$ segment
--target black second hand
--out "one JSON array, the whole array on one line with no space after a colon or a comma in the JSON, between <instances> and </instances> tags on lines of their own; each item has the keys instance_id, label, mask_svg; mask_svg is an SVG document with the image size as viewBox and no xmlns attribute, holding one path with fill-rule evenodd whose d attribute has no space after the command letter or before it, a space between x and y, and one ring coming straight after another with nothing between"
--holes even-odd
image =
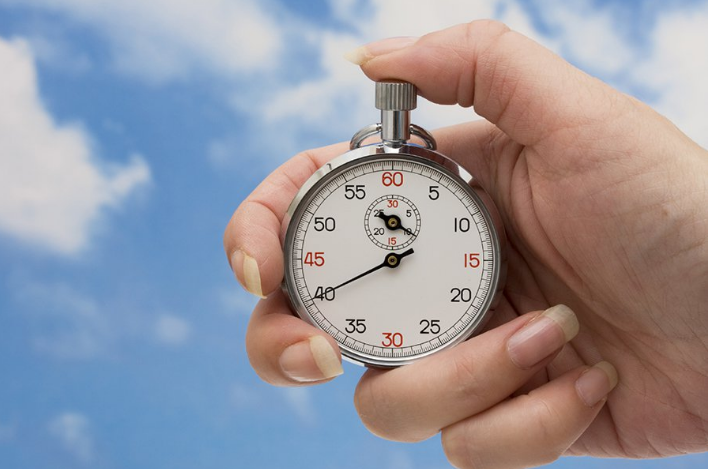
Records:
<instances>
[{"instance_id":1,"label":"black second hand","mask_svg":"<svg viewBox=\"0 0 708 469\"><path fill-rule=\"evenodd\" d=\"M400 265L400 259L414 253L413 247L400 254L392 253L387 254L384 259L382 263L363 273L358 275L353 278L338 285L337 286L326 290L333 291L355 281L380 269L384 267L394 268ZM390 264L389 259L393 256L396 260L395 264Z\"/></svg>"}]
</instances>

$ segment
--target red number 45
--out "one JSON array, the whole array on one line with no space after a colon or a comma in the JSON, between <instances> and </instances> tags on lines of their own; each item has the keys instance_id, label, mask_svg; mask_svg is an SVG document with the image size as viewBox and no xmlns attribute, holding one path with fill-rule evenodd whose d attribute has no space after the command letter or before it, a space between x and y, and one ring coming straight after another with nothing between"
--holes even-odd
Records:
<instances>
[{"instance_id":1,"label":"red number 45","mask_svg":"<svg viewBox=\"0 0 708 469\"><path fill-rule=\"evenodd\" d=\"M317 266L319 267L325 264L324 252L307 252L304 259L304 263L310 266Z\"/></svg>"}]
</instances>

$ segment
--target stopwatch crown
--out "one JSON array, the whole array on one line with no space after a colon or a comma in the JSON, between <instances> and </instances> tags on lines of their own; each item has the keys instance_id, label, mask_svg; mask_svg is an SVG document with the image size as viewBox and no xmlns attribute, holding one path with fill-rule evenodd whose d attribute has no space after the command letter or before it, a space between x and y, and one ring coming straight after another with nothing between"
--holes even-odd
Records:
<instances>
[{"instance_id":1,"label":"stopwatch crown","mask_svg":"<svg viewBox=\"0 0 708 469\"><path fill-rule=\"evenodd\" d=\"M395 80L377 81L375 87L375 105L377 109L384 111L409 111L415 109L417 104L417 88L411 83Z\"/></svg>"}]
</instances>

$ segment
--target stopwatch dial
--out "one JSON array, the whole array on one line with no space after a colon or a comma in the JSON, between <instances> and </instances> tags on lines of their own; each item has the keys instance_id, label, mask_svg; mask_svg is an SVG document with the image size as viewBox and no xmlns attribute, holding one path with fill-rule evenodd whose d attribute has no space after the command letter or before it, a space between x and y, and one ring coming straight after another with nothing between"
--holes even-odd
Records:
<instances>
[{"instance_id":1,"label":"stopwatch dial","mask_svg":"<svg viewBox=\"0 0 708 469\"><path fill-rule=\"evenodd\" d=\"M411 244L419 234L421 225L420 213L415 205L406 197L394 194L390 194L378 198L368 206L365 216L365 230L370 240L376 245L384 249L393 250L403 249Z\"/></svg>"},{"instance_id":2,"label":"stopwatch dial","mask_svg":"<svg viewBox=\"0 0 708 469\"><path fill-rule=\"evenodd\" d=\"M376 156L351 165L340 166L329 173L304 196L293 216L288 233L287 285L289 293L298 313L330 334L337 340L345 356L357 362L393 366L424 356L466 338L480 325L494 295L499 274L499 246L493 226L480 200L465 182L437 165L421 158L395 156Z\"/></svg>"}]
</instances>

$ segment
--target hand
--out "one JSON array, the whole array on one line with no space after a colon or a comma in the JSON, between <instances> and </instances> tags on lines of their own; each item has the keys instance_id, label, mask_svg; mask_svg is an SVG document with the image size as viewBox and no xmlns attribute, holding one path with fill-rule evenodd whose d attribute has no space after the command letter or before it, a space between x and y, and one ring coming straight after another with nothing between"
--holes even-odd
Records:
<instances>
[{"instance_id":1,"label":"hand","mask_svg":"<svg viewBox=\"0 0 708 469\"><path fill-rule=\"evenodd\" d=\"M451 462L458 467L525 467L549 462L565 453L613 457L657 457L707 450L708 328L708 153L647 106L582 73L539 45L495 22L482 21L455 27L416 40L391 39L360 49L356 58L370 79L396 78L416 84L421 95L436 103L472 106L485 119L436 132L440 150L470 170L490 193L502 215L508 235L509 275L503 298L488 331L456 347L408 366L389 371L367 370L356 391L355 403L363 421L374 434L399 441L419 441L442 431L442 443ZM279 386L326 381L341 372L339 351L333 339L291 315L278 286L282 278L281 221L294 194L315 169L347 148L342 144L300 154L270 175L237 210L225 233L225 247L237 277L252 293L270 295L256 306L246 337L251 364L263 379Z\"/></svg>"}]
</instances>

